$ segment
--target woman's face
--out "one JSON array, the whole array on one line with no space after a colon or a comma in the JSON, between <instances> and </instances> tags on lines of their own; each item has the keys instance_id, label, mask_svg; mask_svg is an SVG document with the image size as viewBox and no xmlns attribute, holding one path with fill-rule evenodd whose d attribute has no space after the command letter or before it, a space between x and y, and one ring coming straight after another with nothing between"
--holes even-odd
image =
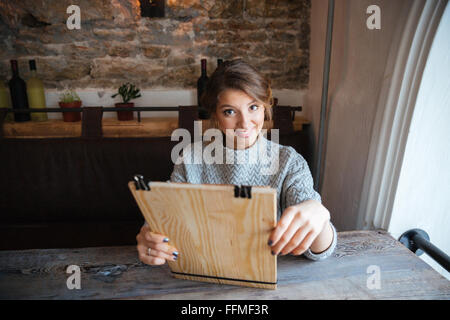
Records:
<instances>
[{"instance_id":1,"label":"woman's face","mask_svg":"<svg viewBox=\"0 0 450 320\"><path fill-rule=\"evenodd\" d=\"M241 90L227 89L220 94L218 98L218 102L216 110L216 116L219 128L225 135L227 140L227 146L231 145L236 149L244 149L253 145L257 138L264 124L264 106Z\"/></svg>"}]
</instances>

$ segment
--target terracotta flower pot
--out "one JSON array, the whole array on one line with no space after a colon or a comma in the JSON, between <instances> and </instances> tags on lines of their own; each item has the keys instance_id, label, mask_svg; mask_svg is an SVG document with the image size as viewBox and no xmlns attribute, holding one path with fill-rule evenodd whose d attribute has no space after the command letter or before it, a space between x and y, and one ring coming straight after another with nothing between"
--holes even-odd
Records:
<instances>
[{"instance_id":1,"label":"terracotta flower pot","mask_svg":"<svg viewBox=\"0 0 450 320\"><path fill-rule=\"evenodd\" d=\"M119 121L126 121L133 120L133 111L117 111L117 116ZM116 103L115 106L118 107L122 108L127 107L134 107L134 103Z\"/></svg>"},{"instance_id":2,"label":"terracotta flower pot","mask_svg":"<svg viewBox=\"0 0 450 320\"><path fill-rule=\"evenodd\" d=\"M76 122L81 120L81 112L63 112L63 121L66 122ZM62 108L80 108L82 104L82 101L75 101L69 103L59 102L59 106Z\"/></svg>"}]
</instances>

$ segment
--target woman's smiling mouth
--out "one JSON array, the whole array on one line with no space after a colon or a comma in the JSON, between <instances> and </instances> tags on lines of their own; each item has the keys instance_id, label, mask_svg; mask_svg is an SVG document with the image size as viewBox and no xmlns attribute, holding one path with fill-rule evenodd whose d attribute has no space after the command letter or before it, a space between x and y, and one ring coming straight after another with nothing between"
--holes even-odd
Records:
<instances>
[{"instance_id":1,"label":"woman's smiling mouth","mask_svg":"<svg viewBox=\"0 0 450 320\"><path fill-rule=\"evenodd\" d=\"M255 128L251 128L246 130L239 129L235 130L235 134L239 137L246 138L250 136L254 129Z\"/></svg>"}]
</instances>

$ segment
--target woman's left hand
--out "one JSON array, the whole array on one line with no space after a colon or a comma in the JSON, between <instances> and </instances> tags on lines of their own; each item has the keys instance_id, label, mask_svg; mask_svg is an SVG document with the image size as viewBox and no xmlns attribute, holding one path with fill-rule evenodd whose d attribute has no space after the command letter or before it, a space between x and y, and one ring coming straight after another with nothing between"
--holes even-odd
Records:
<instances>
[{"instance_id":1,"label":"woman's left hand","mask_svg":"<svg viewBox=\"0 0 450 320\"><path fill-rule=\"evenodd\" d=\"M272 254L275 255L279 254L283 255L291 253L294 255L299 255L305 252L312 244L317 237L323 230L330 220L330 213L320 202L313 200L308 200L299 204L286 208L281 217L276 227L270 236L268 244L272 247Z\"/></svg>"}]
</instances>

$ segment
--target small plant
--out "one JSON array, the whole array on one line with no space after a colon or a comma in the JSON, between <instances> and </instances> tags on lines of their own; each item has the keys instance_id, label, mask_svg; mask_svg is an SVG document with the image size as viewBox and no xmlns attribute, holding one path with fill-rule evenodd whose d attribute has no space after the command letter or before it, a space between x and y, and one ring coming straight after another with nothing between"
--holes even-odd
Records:
<instances>
[{"instance_id":1,"label":"small plant","mask_svg":"<svg viewBox=\"0 0 450 320\"><path fill-rule=\"evenodd\" d=\"M59 107L64 108L80 108L82 104L82 102L80 98L77 93L71 90L67 89L60 95ZM81 120L81 112L63 112L62 115L65 123L66 122L76 122Z\"/></svg>"},{"instance_id":2,"label":"small plant","mask_svg":"<svg viewBox=\"0 0 450 320\"><path fill-rule=\"evenodd\" d=\"M60 102L65 103L70 103L78 101L82 101L81 100L77 93L71 90L67 90L61 94L60 98Z\"/></svg>"},{"instance_id":3,"label":"small plant","mask_svg":"<svg viewBox=\"0 0 450 320\"><path fill-rule=\"evenodd\" d=\"M140 90L140 89L135 87L135 85L128 82L119 87L118 92L110 97L114 98L118 95L122 96L123 103L128 103L130 100L135 99L141 97Z\"/></svg>"}]
</instances>

